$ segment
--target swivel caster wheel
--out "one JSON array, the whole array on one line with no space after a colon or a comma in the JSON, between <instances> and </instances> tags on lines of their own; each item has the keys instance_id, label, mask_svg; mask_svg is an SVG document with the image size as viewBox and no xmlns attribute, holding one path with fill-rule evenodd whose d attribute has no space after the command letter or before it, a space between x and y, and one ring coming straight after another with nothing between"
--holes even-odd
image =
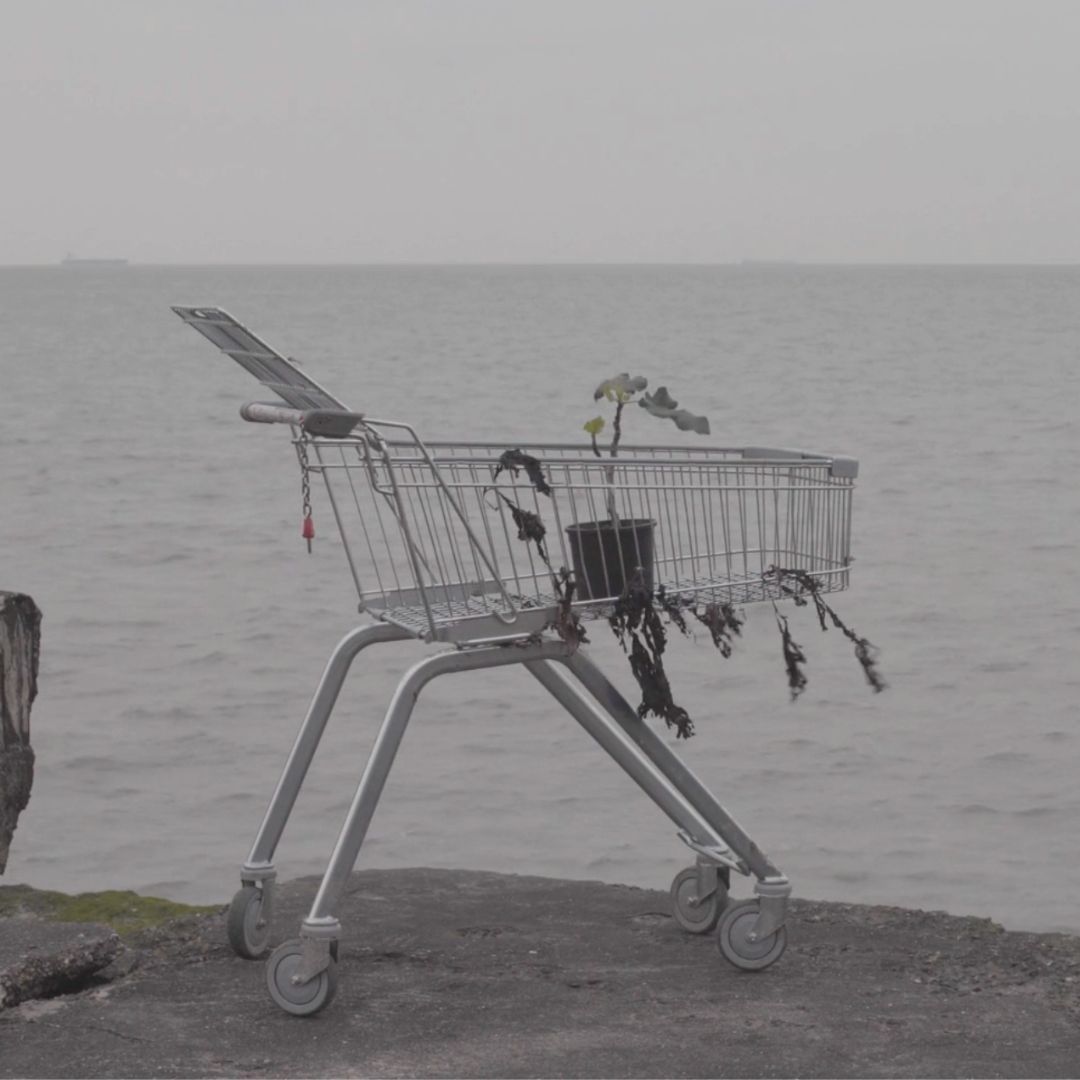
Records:
<instances>
[{"instance_id":1,"label":"swivel caster wheel","mask_svg":"<svg viewBox=\"0 0 1080 1080\"><path fill-rule=\"evenodd\" d=\"M271 997L278 1006L292 1015L303 1016L313 1015L329 1004L335 995L338 979L336 950L332 948L328 966L311 980L303 983L294 982L295 975L300 968L304 949L299 938L281 944L272 954L267 962L266 971L267 985Z\"/></svg>"},{"instance_id":2,"label":"swivel caster wheel","mask_svg":"<svg viewBox=\"0 0 1080 1080\"><path fill-rule=\"evenodd\" d=\"M702 934L711 932L716 926L727 902L728 890L725 881L717 874L717 888L703 900L698 900L699 872L697 867L690 867L679 872L674 879L670 890L673 917L681 928L691 933Z\"/></svg>"},{"instance_id":3,"label":"swivel caster wheel","mask_svg":"<svg viewBox=\"0 0 1080 1080\"><path fill-rule=\"evenodd\" d=\"M228 940L236 955L246 959L260 959L269 953L270 923L264 917L264 889L271 886L258 887L252 884L245 884L234 896L228 911L226 926Z\"/></svg>"},{"instance_id":4,"label":"swivel caster wheel","mask_svg":"<svg viewBox=\"0 0 1080 1080\"><path fill-rule=\"evenodd\" d=\"M751 971L764 969L779 959L786 947L787 941L786 927L782 926L773 933L758 940L752 940L751 936L760 912L759 901L752 900L733 904L727 908L720 920L717 933L719 949L726 959L739 969Z\"/></svg>"}]
</instances>

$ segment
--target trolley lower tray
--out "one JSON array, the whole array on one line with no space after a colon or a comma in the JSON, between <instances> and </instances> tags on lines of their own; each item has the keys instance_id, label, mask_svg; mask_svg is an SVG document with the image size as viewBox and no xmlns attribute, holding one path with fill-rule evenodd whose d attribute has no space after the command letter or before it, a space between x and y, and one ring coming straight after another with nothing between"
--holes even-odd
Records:
<instances>
[{"instance_id":1,"label":"trolley lower tray","mask_svg":"<svg viewBox=\"0 0 1080 1080\"><path fill-rule=\"evenodd\" d=\"M533 636L553 626L559 609L559 598L553 589L530 588L527 594L516 593L508 586L505 595L492 581L433 586L422 594L419 590L402 590L393 597L407 602L363 605L361 609L420 638L461 643ZM773 577L757 573L727 577L721 580L707 578L660 581L666 595L689 607L710 604L740 605L782 599L791 595L790 588ZM574 603L574 610L583 618L601 618L610 613L614 601L607 599ZM846 585L846 571L832 571L817 577L820 592L839 591ZM507 595L516 610L507 616ZM437 632L430 633L433 622Z\"/></svg>"}]
</instances>

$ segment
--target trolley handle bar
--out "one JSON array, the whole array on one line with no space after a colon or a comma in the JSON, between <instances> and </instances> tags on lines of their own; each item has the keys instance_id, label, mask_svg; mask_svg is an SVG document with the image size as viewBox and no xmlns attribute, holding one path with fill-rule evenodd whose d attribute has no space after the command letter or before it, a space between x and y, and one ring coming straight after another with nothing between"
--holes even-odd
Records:
<instances>
[{"instance_id":1,"label":"trolley handle bar","mask_svg":"<svg viewBox=\"0 0 1080 1080\"><path fill-rule=\"evenodd\" d=\"M363 414L340 410L319 409L299 410L271 403L252 402L241 407L240 414L243 419L250 422L287 424L301 428L307 434L319 437L346 438L363 419Z\"/></svg>"}]
</instances>

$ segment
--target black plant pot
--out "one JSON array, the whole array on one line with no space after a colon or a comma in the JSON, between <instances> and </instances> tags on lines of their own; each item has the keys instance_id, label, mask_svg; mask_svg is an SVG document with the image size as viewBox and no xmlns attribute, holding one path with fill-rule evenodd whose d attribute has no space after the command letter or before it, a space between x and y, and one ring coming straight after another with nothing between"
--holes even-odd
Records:
<instances>
[{"instance_id":1,"label":"black plant pot","mask_svg":"<svg viewBox=\"0 0 1080 1080\"><path fill-rule=\"evenodd\" d=\"M579 523L566 527L575 578L577 585L576 598L586 600L617 598L623 591L626 583L640 569L645 587L651 591L653 586L654 532L655 521L648 519L625 519L619 521L617 527L610 521Z\"/></svg>"}]
</instances>

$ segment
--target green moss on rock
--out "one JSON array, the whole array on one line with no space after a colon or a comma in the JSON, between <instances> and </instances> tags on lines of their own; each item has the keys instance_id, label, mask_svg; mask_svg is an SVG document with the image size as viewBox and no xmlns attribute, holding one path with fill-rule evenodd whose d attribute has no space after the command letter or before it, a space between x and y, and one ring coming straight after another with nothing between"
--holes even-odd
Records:
<instances>
[{"instance_id":1,"label":"green moss on rock","mask_svg":"<svg viewBox=\"0 0 1080 1080\"><path fill-rule=\"evenodd\" d=\"M178 917L211 913L220 910L220 906L193 906L154 897L142 896L132 891L113 890L72 895L19 885L0 887L0 917L32 915L52 921L106 924L123 936L148 929Z\"/></svg>"}]
</instances>

